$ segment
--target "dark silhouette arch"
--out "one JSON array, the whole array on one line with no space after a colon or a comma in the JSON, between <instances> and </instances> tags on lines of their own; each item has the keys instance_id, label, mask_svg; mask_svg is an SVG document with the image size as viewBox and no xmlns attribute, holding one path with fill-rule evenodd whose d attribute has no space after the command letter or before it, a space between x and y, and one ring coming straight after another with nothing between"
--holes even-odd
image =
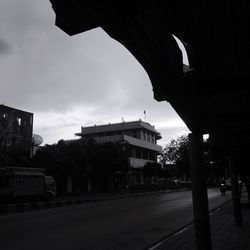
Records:
<instances>
[{"instance_id":1,"label":"dark silhouette arch","mask_svg":"<svg viewBox=\"0 0 250 250\"><path fill-rule=\"evenodd\" d=\"M129 50L145 69L149 76L153 87L154 97L157 101L168 101L184 121L192 133L190 137L190 152L193 169L193 184L194 212L197 228L197 249L211 249L211 243L209 239L209 221L205 183L202 176L201 166L201 134L210 134L216 144L225 149L229 157L232 183L236 183L237 172L235 167L236 161L232 159L246 152L246 147L240 145L250 145L250 70L250 44L248 43L250 35L250 6L247 1L241 2L216 1L208 2L204 0L190 1L181 0L173 1L121 1L109 0L105 1L51 0L52 6L56 13L56 25L68 34L72 35L95 28L100 27ZM181 40L187 51L191 71L183 71L182 54L177 43L171 34L173 34ZM233 192L233 200L236 223L240 225L239 201L236 188L232 186Z\"/></svg>"}]
</instances>

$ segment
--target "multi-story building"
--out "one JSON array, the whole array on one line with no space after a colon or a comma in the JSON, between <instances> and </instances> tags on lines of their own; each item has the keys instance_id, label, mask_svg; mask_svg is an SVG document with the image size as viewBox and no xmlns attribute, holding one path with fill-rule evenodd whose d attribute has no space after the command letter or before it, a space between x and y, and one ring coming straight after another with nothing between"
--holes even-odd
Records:
<instances>
[{"instance_id":1,"label":"multi-story building","mask_svg":"<svg viewBox=\"0 0 250 250\"><path fill-rule=\"evenodd\" d=\"M20 153L24 155L24 156L28 158L30 157L32 142L33 120L33 114L28 112L9 107L4 105L0 105L0 151L5 152L10 152L12 151L16 153Z\"/></svg>"},{"instance_id":2,"label":"multi-story building","mask_svg":"<svg viewBox=\"0 0 250 250\"><path fill-rule=\"evenodd\" d=\"M162 150L161 146L157 145L157 140L161 139L160 133L150 124L141 120L137 121L125 122L120 123L101 125L96 125L88 127L81 127L81 133L76 133L77 136L81 136L83 140L84 139L92 138L98 143L112 142L119 143L127 150L128 158L128 162L130 169L130 177L127 184L129 185L138 184L143 184L143 179L142 170L144 166L147 162L157 162L157 156L161 154Z\"/></svg>"}]
</instances>

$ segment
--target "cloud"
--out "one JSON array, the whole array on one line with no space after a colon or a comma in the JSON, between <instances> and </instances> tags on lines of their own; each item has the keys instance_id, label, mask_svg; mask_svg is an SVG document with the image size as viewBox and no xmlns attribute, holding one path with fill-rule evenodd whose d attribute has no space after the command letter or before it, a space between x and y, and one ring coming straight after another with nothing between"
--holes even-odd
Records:
<instances>
[{"instance_id":1,"label":"cloud","mask_svg":"<svg viewBox=\"0 0 250 250\"><path fill-rule=\"evenodd\" d=\"M11 48L10 44L9 44L6 42L2 40L0 40L0 55L4 55L12 53L11 52Z\"/></svg>"},{"instance_id":2,"label":"cloud","mask_svg":"<svg viewBox=\"0 0 250 250\"><path fill-rule=\"evenodd\" d=\"M170 141L174 139L175 140L179 137L183 135L188 135L190 132L187 127L181 127L183 128L175 127L171 127L173 128L169 128L159 129L160 133L161 131L162 139L158 141L158 144L162 146L164 148Z\"/></svg>"},{"instance_id":3,"label":"cloud","mask_svg":"<svg viewBox=\"0 0 250 250\"><path fill-rule=\"evenodd\" d=\"M90 126L94 124L100 124L120 122L122 117L127 121L144 119L143 111L146 110L147 114L146 120L164 130L163 136L168 138L184 128L173 123L174 119L179 119L176 113L167 102L158 102L153 99L152 85L146 72L129 51L99 28L70 37L55 26L55 16L49 1L17 0L2 0L0 4L0 26L1 34L4 38L0 38L0 53L2 62L0 71L1 75L0 95L1 103L13 107L34 113L34 132L44 137L44 143L53 143L63 138L68 139L74 137L75 133L80 131L80 126Z\"/></svg>"},{"instance_id":4,"label":"cloud","mask_svg":"<svg viewBox=\"0 0 250 250\"><path fill-rule=\"evenodd\" d=\"M130 112L126 109L107 109L102 106L85 106L81 105L53 111L39 112L34 114L34 133L40 134L44 139L44 144L54 143L61 139L77 139L74 133L80 132L82 126L92 126L96 124L98 125L121 122L122 118L126 121L131 121L140 119L144 120L143 111L139 113L132 110ZM162 139L158 141L159 145L164 146L172 140L182 135L190 133L183 121L179 118L174 116L170 119L163 116L160 119L158 114L150 114L151 118L149 121L162 135ZM164 113L164 109L162 107L162 113ZM168 107L166 103L161 103L166 105ZM167 109L165 112L168 113Z\"/></svg>"}]
</instances>

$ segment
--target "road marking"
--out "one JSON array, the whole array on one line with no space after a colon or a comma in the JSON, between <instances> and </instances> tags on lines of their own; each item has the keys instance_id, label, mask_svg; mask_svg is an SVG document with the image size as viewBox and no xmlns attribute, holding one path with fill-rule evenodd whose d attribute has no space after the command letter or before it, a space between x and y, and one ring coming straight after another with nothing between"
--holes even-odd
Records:
<instances>
[{"instance_id":1,"label":"road marking","mask_svg":"<svg viewBox=\"0 0 250 250\"><path fill-rule=\"evenodd\" d=\"M216 212L220 211L222 209L219 207L209 213L210 216L214 214Z\"/></svg>"}]
</instances>

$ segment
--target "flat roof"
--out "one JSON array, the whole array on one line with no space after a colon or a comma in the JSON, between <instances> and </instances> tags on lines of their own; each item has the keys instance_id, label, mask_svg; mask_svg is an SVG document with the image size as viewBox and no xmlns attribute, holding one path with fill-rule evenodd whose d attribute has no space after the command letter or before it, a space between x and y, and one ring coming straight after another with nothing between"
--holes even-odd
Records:
<instances>
[{"instance_id":1,"label":"flat roof","mask_svg":"<svg viewBox=\"0 0 250 250\"><path fill-rule=\"evenodd\" d=\"M91 134L105 132L120 131L124 130L141 129L145 129L150 131L156 134L160 135L160 133L155 129L156 128L149 123L141 120L139 120L137 121L123 122L119 123L115 123L111 124L111 123L103 125L97 125L85 127L81 127L81 133L76 133L76 135L80 136L84 134Z\"/></svg>"}]
</instances>

